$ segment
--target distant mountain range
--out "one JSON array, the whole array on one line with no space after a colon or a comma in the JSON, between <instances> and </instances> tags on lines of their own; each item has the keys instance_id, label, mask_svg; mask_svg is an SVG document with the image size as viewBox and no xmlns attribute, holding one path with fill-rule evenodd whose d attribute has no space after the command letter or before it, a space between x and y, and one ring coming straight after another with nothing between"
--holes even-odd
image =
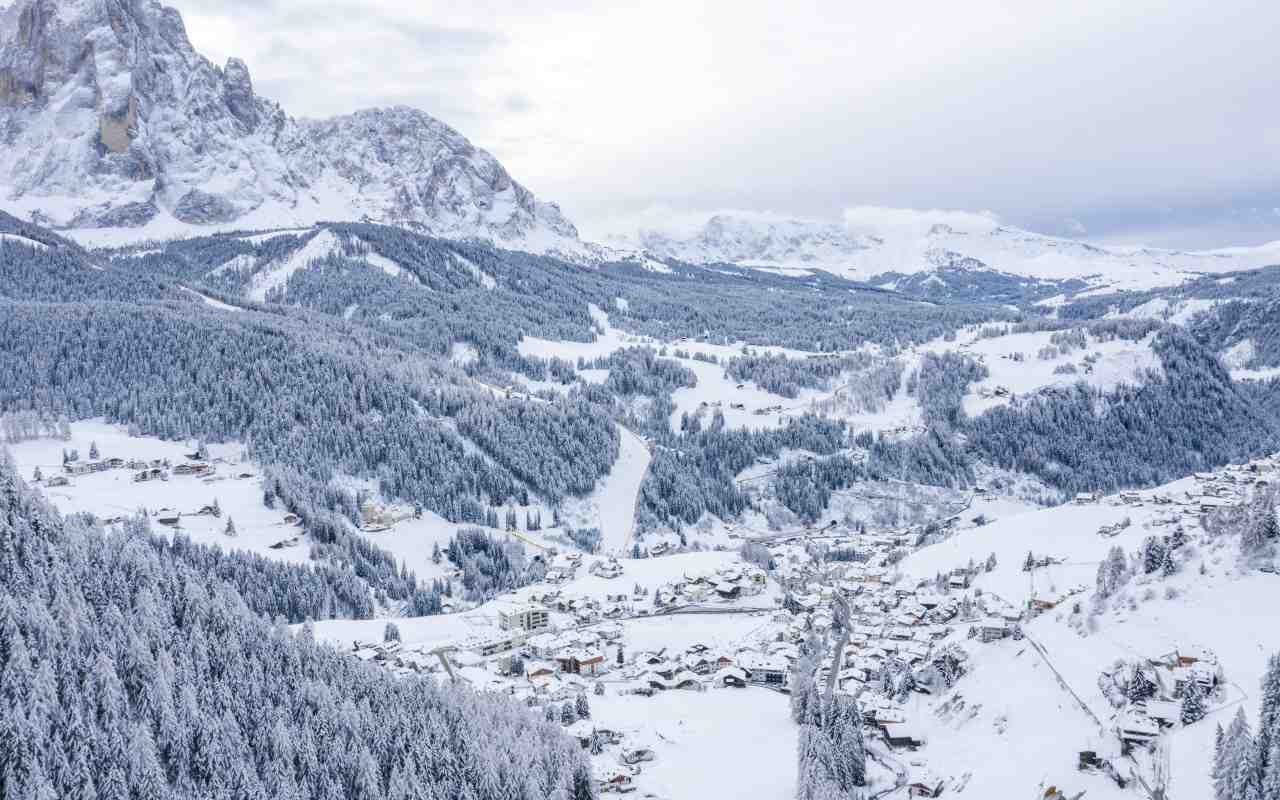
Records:
<instances>
[{"instance_id":1,"label":"distant mountain range","mask_svg":"<svg viewBox=\"0 0 1280 800\"><path fill-rule=\"evenodd\" d=\"M582 262L634 259L650 267L672 259L694 264L723 263L792 272L820 269L845 277L895 287L904 277L937 272L952 287L964 271L991 271L1030 280L1083 280L1088 287L1145 288L1181 283L1189 276L1280 264L1280 246L1201 252L1105 248L1008 227L983 214L857 208L843 221L816 221L747 213L715 214L691 234L638 230L601 246L584 242L558 206L538 199L489 154L428 113L407 107L368 109L324 120L295 119L275 102L256 95L247 65L234 57L219 68L194 50L178 12L153 0L19 0L0 14L0 208L37 224L72 231L82 243L104 244L205 234L215 230L268 230L310 226L319 221L374 221L453 239L482 239L506 248L561 255Z\"/></svg>"},{"instance_id":2,"label":"distant mountain range","mask_svg":"<svg viewBox=\"0 0 1280 800\"><path fill-rule=\"evenodd\" d=\"M212 227L277 228L328 219L381 221L453 238L478 238L538 252L581 250L576 229L554 204L538 200L493 157L442 122L421 111L403 107L365 110L325 120L294 119L278 104L255 94L247 65L234 57L220 68L193 50L179 13L152 0L21 0L0 14L0 202L8 212L57 228L133 228L134 238L174 236Z\"/></svg>"},{"instance_id":3,"label":"distant mountain range","mask_svg":"<svg viewBox=\"0 0 1280 800\"><path fill-rule=\"evenodd\" d=\"M1078 241L1047 236L1000 224L993 218L976 214L885 209L857 209L845 223L781 218L749 214L717 214L692 234L673 235L647 229L614 241L615 246L634 246L657 258L672 258L695 264L727 263L793 272L820 269L853 279L893 281L897 276L926 273L988 270L1026 278L1061 281L1075 279L1116 288L1146 288L1180 283L1194 274L1237 271L1280 263L1280 241L1263 247L1190 252L1142 248L1105 248Z\"/></svg>"}]
</instances>

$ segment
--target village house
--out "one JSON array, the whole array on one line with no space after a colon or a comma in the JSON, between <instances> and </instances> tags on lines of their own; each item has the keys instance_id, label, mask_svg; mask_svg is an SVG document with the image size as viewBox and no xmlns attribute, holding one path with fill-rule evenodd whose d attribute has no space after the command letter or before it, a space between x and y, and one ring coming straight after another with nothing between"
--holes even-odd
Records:
<instances>
[{"instance_id":1,"label":"village house","mask_svg":"<svg viewBox=\"0 0 1280 800\"><path fill-rule=\"evenodd\" d=\"M945 784L942 778L926 770L921 770L911 776L907 785L909 797L916 797L935 798L941 796Z\"/></svg>"},{"instance_id":2,"label":"village house","mask_svg":"<svg viewBox=\"0 0 1280 800\"><path fill-rule=\"evenodd\" d=\"M746 672L751 683L780 689L786 686L788 682L790 668L786 660L777 656L766 656L758 653L744 652L738 657L738 666Z\"/></svg>"},{"instance_id":3,"label":"village house","mask_svg":"<svg viewBox=\"0 0 1280 800\"><path fill-rule=\"evenodd\" d=\"M880 726L886 743L892 748L902 748L914 750L926 743L924 735L906 722L886 722Z\"/></svg>"},{"instance_id":4,"label":"village house","mask_svg":"<svg viewBox=\"0 0 1280 800\"><path fill-rule=\"evenodd\" d=\"M133 477L133 482L147 482L157 480L167 480L167 474L162 468L154 467L147 467L136 472Z\"/></svg>"},{"instance_id":5,"label":"village house","mask_svg":"<svg viewBox=\"0 0 1280 800\"><path fill-rule=\"evenodd\" d=\"M567 673L595 676L607 670L607 666L603 653L598 650L591 648L580 649L576 648L555 655L554 659L559 665L562 672Z\"/></svg>"},{"instance_id":6,"label":"village house","mask_svg":"<svg viewBox=\"0 0 1280 800\"><path fill-rule=\"evenodd\" d=\"M600 562L593 562L590 573L602 578L609 579L617 578L623 574L623 567L617 560L612 558L608 560Z\"/></svg>"}]
</instances>

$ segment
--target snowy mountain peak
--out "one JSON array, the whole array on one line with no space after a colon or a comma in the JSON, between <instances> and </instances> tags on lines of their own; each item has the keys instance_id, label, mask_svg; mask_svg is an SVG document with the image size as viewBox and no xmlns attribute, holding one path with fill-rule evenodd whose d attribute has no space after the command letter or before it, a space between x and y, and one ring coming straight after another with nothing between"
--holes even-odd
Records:
<instances>
[{"instance_id":1,"label":"snowy mountain peak","mask_svg":"<svg viewBox=\"0 0 1280 800\"><path fill-rule=\"evenodd\" d=\"M264 228L309 224L322 219L378 220L410 226L440 236L489 239L501 245L541 251L580 251L577 231L554 204L539 201L491 156L444 123L423 112L402 107L361 111L327 120L294 120L277 104L255 94L248 65L233 57L221 69L193 50L179 12L154 0L21 0L0 14L0 195L10 210L44 224L67 228L136 228L139 237L182 234L197 226Z\"/></svg>"},{"instance_id":2,"label":"snowy mountain peak","mask_svg":"<svg viewBox=\"0 0 1280 800\"><path fill-rule=\"evenodd\" d=\"M691 236L683 237L653 230L641 230L637 236L639 246L660 257L669 257L695 263L725 262L757 265L825 265L842 260L868 246L870 242L852 234L842 224L762 215L734 214L716 214Z\"/></svg>"},{"instance_id":3,"label":"snowy mountain peak","mask_svg":"<svg viewBox=\"0 0 1280 800\"><path fill-rule=\"evenodd\" d=\"M841 222L788 219L748 212L712 214L700 228L663 232L643 228L634 237L635 244L659 258L675 258L693 263L728 263L758 267L825 270L859 281L890 274L907 275L945 270L990 270L1027 278L1056 280L1083 279L1098 287L1145 288L1179 284L1193 275L1255 268L1277 263L1276 249L1270 246L1206 252L1101 247L1084 242L1048 236L1004 225L990 213L861 207L847 209Z\"/></svg>"}]
</instances>

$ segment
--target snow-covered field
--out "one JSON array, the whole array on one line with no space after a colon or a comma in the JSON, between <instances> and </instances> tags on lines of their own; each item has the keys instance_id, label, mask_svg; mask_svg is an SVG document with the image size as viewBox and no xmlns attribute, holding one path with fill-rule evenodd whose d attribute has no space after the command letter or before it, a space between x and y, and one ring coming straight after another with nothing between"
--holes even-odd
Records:
<instances>
[{"instance_id":1,"label":"snow-covered field","mask_svg":"<svg viewBox=\"0 0 1280 800\"><path fill-rule=\"evenodd\" d=\"M591 698L593 718L598 724L621 730L630 742L653 749L657 759L644 764L644 770L637 782L643 790L667 800L704 800L711 797L786 800L795 796L797 727L790 721L788 697L763 688L740 689L718 689L702 692L665 692L649 697L611 695Z\"/></svg>"},{"instance_id":2,"label":"snow-covered field","mask_svg":"<svg viewBox=\"0 0 1280 800\"><path fill-rule=\"evenodd\" d=\"M265 508L260 473L255 464L241 461L242 446L212 444L207 449L218 471L212 479L174 475L167 481L134 482L132 469L118 469L72 477L70 486L44 488L44 494L64 513L87 511L102 519L131 515L144 508L152 515L152 531L168 534L173 529L155 522L156 512L166 509L180 514L181 530L195 542L254 552L267 557L292 562L307 562L309 549L304 537L296 546L273 550L269 545L301 535L300 527L284 524L285 510ZM24 442L8 446L21 475L29 479L38 465L46 478L62 474L62 449L78 449L82 460L87 460L91 444L96 441L101 458L168 459L174 464L184 463L194 449L195 443L168 442L148 437L130 437L125 429L99 421L73 422L71 440L45 439ZM195 512L217 500L223 516L194 516ZM228 518L234 521L237 537L231 538L223 534ZM248 472L249 478L237 477Z\"/></svg>"}]
</instances>

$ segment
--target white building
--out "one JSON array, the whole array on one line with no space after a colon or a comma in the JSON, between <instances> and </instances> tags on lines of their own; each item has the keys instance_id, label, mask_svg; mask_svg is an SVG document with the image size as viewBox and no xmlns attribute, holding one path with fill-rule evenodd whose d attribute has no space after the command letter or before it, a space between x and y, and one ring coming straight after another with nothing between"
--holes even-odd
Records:
<instances>
[{"instance_id":1,"label":"white building","mask_svg":"<svg viewBox=\"0 0 1280 800\"><path fill-rule=\"evenodd\" d=\"M531 631L543 629L549 627L549 615L546 609L530 604L520 604L498 609L499 627L503 630L509 630Z\"/></svg>"}]
</instances>

